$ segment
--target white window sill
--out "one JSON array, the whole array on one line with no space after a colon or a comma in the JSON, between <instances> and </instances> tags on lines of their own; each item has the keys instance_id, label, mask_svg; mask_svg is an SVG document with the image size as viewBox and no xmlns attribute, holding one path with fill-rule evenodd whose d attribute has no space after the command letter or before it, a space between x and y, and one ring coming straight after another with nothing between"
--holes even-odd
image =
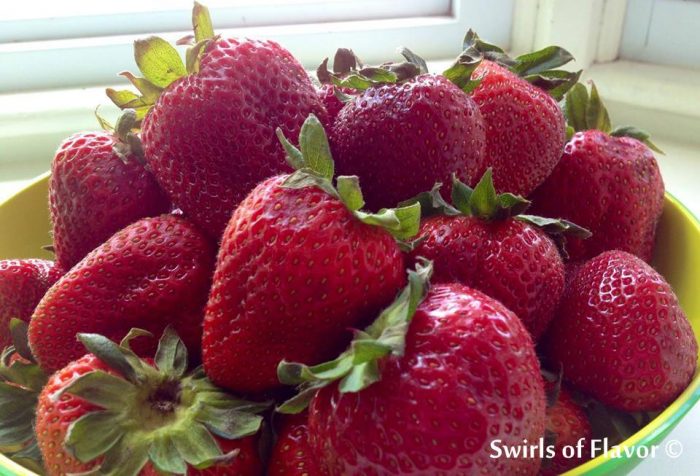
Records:
<instances>
[{"instance_id":1,"label":"white window sill","mask_svg":"<svg viewBox=\"0 0 700 476\"><path fill-rule=\"evenodd\" d=\"M594 65L587 69L584 79L593 79L610 111L614 124L633 124L650 132L656 136L676 141L700 144L700 137L697 133L700 129L700 70L658 65L621 60L614 62Z\"/></svg>"}]
</instances>

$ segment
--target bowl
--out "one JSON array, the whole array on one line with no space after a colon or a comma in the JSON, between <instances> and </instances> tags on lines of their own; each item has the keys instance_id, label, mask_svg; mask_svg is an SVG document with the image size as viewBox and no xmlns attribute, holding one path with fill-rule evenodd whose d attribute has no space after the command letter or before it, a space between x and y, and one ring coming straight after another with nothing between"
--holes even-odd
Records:
<instances>
[{"instance_id":1,"label":"bowl","mask_svg":"<svg viewBox=\"0 0 700 476\"><path fill-rule=\"evenodd\" d=\"M667 192L663 213L658 230L654 266L672 285L690 321L696 336L700 341L700 296L697 292L697 284L700 280L700 222L676 199ZM51 243L47 199L48 174L44 174L0 205L0 258L52 257L41 247ZM619 445L623 448L649 447L659 443L679 422L688 412L700 397L700 375L697 371L687 389L668 407L638 432ZM612 458L608 452L566 473L567 476L582 475L619 475L626 474L641 461L636 450L633 457ZM0 454L0 476L37 476Z\"/></svg>"}]
</instances>

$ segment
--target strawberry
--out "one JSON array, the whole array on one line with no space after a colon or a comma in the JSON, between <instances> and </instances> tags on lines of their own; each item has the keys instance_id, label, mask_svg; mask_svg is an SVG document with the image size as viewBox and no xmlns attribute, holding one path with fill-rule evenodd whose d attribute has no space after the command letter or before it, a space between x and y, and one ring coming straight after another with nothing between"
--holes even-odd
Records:
<instances>
[{"instance_id":1,"label":"strawberry","mask_svg":"<svg viewBox=\"0 0 700 476\"><path fill-rule=\"evenodd\" d=\"M530 336L518 318L502 304L480 292L456 283L436 285L425 295L431 265L419 264L416 272L409 272L409 286L365 331L357 331L352 345L335 360L313 367L283 361L278 372L283 383L300 385L300 394L280 407L283 412L299 411L311 398L309 410L309 441L314 455L330 475L439 474L537 474L540 462L538 457L492 458L494 443L506 446L523 445L523 440L536 441L544 435L545 399L539 365Z\"/></svg>"},{"instance_id":2,"label":"strawberry","mask_svg":"<svg viewBox=\"0 0 700 476\"><path fill-rule=\"evenodd\" d=\"M10 326L12 337L12 346L5 348L0 357L0 452L25 467L37 473L42 473L41 455L37 446L33 423L39 393L46 383L47 375L40 369L29 350L27 338L27 323L18 319L12 319Z\"/></svg>"},{"instance_id":3,"label":"strawberry","mask_svg":"<svg viewBox=\"0 0 700 476\"><path fill-rule=\"evenodd\" d=\"M533 195L534 209L538 214L568 218L591 230L594 237L584 242L572 239L568 248L573 260L583 260L591 258L606 250L619 249L636 255L647 261L651 261L657 224L662 212L664 197L664 184L655 158L651 149L659 151L648 139L648 134L631 127L621 127L611 130L610 119L593 84L590 98L584 86L579 84L567 94L565 109L569 123L576 132L566 145L562 158L552 174Z\"/></svg>"},{"instance_id":4,"label":"strawberry","mask_svg":"<svg viewBox=\"0 0 700 476\"><path fill-rule=\"evenodd\" d=\"M61 144L52 162L49 183L49 202L53 232L53 239L57 262L66 270L70 269L86 255L120 229L143 217L158 215L169 211L169 202L151 174L144 168L143 159L126 144L132 135L133 118L127 113L117 124L117 131L84 132L73 135Z\"/></svg>"},{"instance_id":5,"label":"strawberry","mask_svg":"<svg viewBox=\"0 0 700 476\"><path fill-rule=\"evenodd\" d=\"M603 253L580 266L571 281L545 339L545 353L552 363L563 366L564 380L577 389L616 409L627 411L648 411L662 409L669 403L688 385L695 371L698 348L692 329L669 284L653 269L638 257L622 251L611 251Z\"/></svg>"},{"instance_id":6,"label":"strawberry","mask_svg":"<svg viewBox=\"0 0 700 476\"><path fill-rule=\"evenodd\" d=\"M161 332L170 323L183 335L190 350L196 357L200 346L201 324L214 261L214 250L206 237L184 218L173 215L163 215L158 217L144 218L121 230L89 254L49 289L36 308L30 323L30 344L37 359L44 370L55 371L84 354L83 347L74 339L78 332L97 332L114 339L122 338L131 327L140 327L155 333ZM147 346L138 348L139 352L147 353L153 350Z\"/></svg>"},{"instance_id":7,"label":"strawberry","mask_svg":"<svg viewBox=\"0 0 700 476\"><path fill-rule=\"evenodd\" d=\"M341 87L336 85L342 80L355 73L363 66L361 61L352 50L345 48L339 48L335 53L332 72L328 70L328 58L325 58L316 71L317 76L320 86L316 89L327 112L327 119L326 126L329 128L333 125L340 111L344 106L346 102L350 100L352 94L356 94L358 91L350 87Z\"/></svg>"},{"instance_id":8,"label":"strawberry","mask_svg":"<svg viewBox=\"0 0 700 476\"><path fill-rule=\"evenodd\" d=\"M62 270L52 261L37 259L19 259L15 260L0 260L0 351L10 344L9 324L12 318L17 318L23 321L28 322L36 306L47 290L62 275Z\"/></svg>"},{"instance_id":9,"label":"strawberry","mask_svg":"<svg viewBox=\"0 0 700 476\"><path fill-rule=\"evenodd\" d=\"M490 168L473 190L454 177L452 188L452 207L442 199L438 186L414 199L420 201L423 215L429 217L422 222L418 243L412 252L413 257L424 257L433 261L435 269L433 282L459 282L475 288L502 302L520 318L535 340L542 334L551 319L564 288L564 264L555 243L547 234L560 235L564 233L584 236L586 231L569 222L545 219L523 213L530 204L526 199L510 194L496 194Z\"/></svg>"},{"instance_id":10,"label":"strawberry","mask_svg":"<svg viewBox=\"0 0 700 476\"><path fill-rule=\"evenodd\" d=\"M561 382L554 383L545 381L545 389L548 395L549 403L546 413L546 433L549 445L553 446L554 454L543 459L540 476L555 476L563 473L581 464L590 459L591 451L590 441L593 435L591 425L585 411L573 398L570 392L565 388L561 387ZM564 455L562 449L567 446L577 448L574 457ZM585 441L579 446L579 440Z\"/></svg>"},{"instance_id":11,"label":"strawberry","mask_svg":"<svg viewBox=\"0 0 700 476\"><path fill-rule=\"evenodd\" d=\"M484 127L481 116L474 102L443 76L428 74L425 62L409 51L403 50L408 61L397 65L388 64L378 68L363 68L336 82L340 87L352 87L360 92L351 97L336 118L331 133L333 150L339 173L358 175L363 182L368 207L373 210L394 205L432 187L436 181L446 182L453 171L463 180L470 182L483 167Z\"/></svg>"},{"instance_id":12,"label":"strawberry","mask_svg":"<svg viewBox=\"0 0 700 476\"><path fill-rule=\"evenodd\" d=\"M302 123L310 112L325 119L325 111L305 70L289 52L273 41L215 37L207 9L195 3L193 18L196 44L188 51L186 68L175 49L162 39L153 37L135 43L136 61L145 78L129 77L142 94L138 96L128 91L108 90L108 94L119 107L135 108L140 116L146 115L142 125L142 141L147 162L159 183L174 203L210 236L218 240L235 207L260 180L289 170L275 137L275 127L281 127L286 135L296 140Z\"/></svg>"},{"instance_id":13,"label":"strawberry","mask_svg":"<svg viewBox=\"0 0 700 476\"><path fill-rule=\"evenodd\" d=\"M316 90L327 112L327 124L332 127L340 111L345 104L338 96L340 90L336 86L328 84L323 84Z\"/></svg>"},{"instance_id":14,"label":"strawberry","mask_svg":"<svg viewBox=\"0 0 700 476\"><path fill-rule=\"evenodd\" d=\"M578 79L580 73L571 73L551 69L565 64L574 58L564 49L553 46L515 58L508 57L501 48L484 42L471 29L467 34L463 43L464 51L454 64L443 74L469 94L478 107L483 119L486 136L485 158L482 168L471 178L475 180L488 167L492 167L496 190L526 196L547 178L559 160L565 140L565 122L557 101Z\"/></svg>"},{"instance_id":15,"label":"strawberry","mask_svg":"<svg viewBox=\"0 0 700 476\"><path fill-rule=\"evenodd\" d=\"M395 210L384 210L375 215L361 212L363 201L356 177L338 177L336 189L332 183L334 167L325 133L318 119L312 115L305 122L300 134L300 152L279 133L292 165L299 169L295 174L272 177L258 185L235 211L223 235L206 312L202 345L204 366L208 375L217 385L240 392L262 392L280 386L276 374L277 364L284 358L312 364L325 360L343 348L351 337L348 328L365 322L391 301L404 282L403 257L393 235L406 239L417 232L420 212L418 204Z\"/></svg>"},{"instance_id":16,"label":"strawberry","mask_svg":"<svg viewBox=\"0 0 700 476\"><path fill-rule=\"evenodd\" d=\"M268 476L324 476L328 474L318 467L309 447L308 436L308 417L307 412L293 415L284 415L276 442L273 448L268 467Z\"/></svg>"},{"instance_id":17,"label":"strawberry","mask_svg":"<svg viewBox=\"0 0 700 476\"><path fill-rule=\"evenodd\" d=\"M255 441L263 420L257 413L265 409L266 404L244 401L225 393L211 384L201 371L186 373L188 361L186 347L169 327L163 334L154 359L141 360L130 350L129 341L135 336L144 335L143 331L135 330L119 345L98 334L78 334L89 353L53 374L39 396L36 418L36 434L48 476L54 476L98 470L100 474L147 475L166 474L259 476L264 472Z\"/></svg>"}]
</instances>

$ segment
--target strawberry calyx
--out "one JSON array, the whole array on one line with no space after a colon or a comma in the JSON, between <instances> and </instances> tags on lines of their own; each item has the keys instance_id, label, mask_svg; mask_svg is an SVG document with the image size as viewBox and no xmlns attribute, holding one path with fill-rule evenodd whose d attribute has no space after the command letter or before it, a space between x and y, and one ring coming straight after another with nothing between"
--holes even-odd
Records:
<instances>
[{"instance_id":1,"label":"strawberry calyx","mask_svg":"<svg viewBox=\"0 0 700 476\"><path fill-rule=\"evenodd\" d=\"M594 399L579 392L571 392L575 402L582 407L591 425L592 435L592 439L597 439L608 438L610 446L616 445L626 440L643 428L655 418L659 412L627 412L609 407Z\"/></svg>"},{"instance_id":2,"label":"strawberry calyx","mask_svg":"<svg viewBox=\"0 0 700 476\"><path fill-rule=\"evenodd\" d=\"M462 182L453 174L451 205L443 198L440 191L442 184L436 183L431 191L422 193L413 198L401 203L400 206L406 206L416 202L421 204L421 210L423 217L437 215L456 216L460 215L477 217L483 220L492 221L512 218L523 221L541 228L550 235L558 235L565 234L584 239L591 236L590 231L564 219L556 219L524 214L532 202L519 195L508 193L497 193L493 182L492 169L488 168L484 173L476 186L472 188Z\"/></svg>"},{"instance_id":3,"label":"strawberry calyx","mask_svg":"<svg viewBox=\"0 0 700 476\"><path fill-rule=\"evenodd\" d=\"M35 360L29 348L27 333L27 323L18 319L12 319L10 323L10 331L12 342L0 355L0 452L9 457L16 462L38 473L42 472L42 459L35 436L34 427L34 416L39 394L48 379Z\"/></svg>"},{"instance_id":4,"label":"strawberry calyx","mask_svg":"<svg viewBox=\"0 0 700 476\"><path fill-rule=\"evenodd\" d=\"M284 361L280 362L277 372L279 380L284 384L296 386L299 393L276 408L279 413L300 413L305 409L317 391L337 381L340 393L359 392L381 379L380 361L389 356L401 357L404 353L406 336L412 319L418 306L428 293L430 279L433 269L432 262L419 257L415 270L408 270L408 283L393 303L383 310L374 322L363 330L356 330L354 337L347 350L331 361L312 366Z\"/></svg>"},{"instance_id":5,"label":"strawberry calyx","mask_svg":"<svg viewBox=\"0 0 700 476\"><path fill-rule=\"evenodd\" d=\"M420 223L420 204L416 203L391 209L382 209L375 213L369 213L361 210L365 203L357 176L338 176L333 184L334 164L325 130L316 116L311 113L302 125L299 136L299 149L291 144L284 135L281 129L277 128L276 133L286 153L287 161L295 171L283 183L284 187L292 188L317 187L341 201L356 218L366 224L381 227L391 234L398 240L406 240L417 234Z\"/></svg>"},{"instance_id":6,"label":"strawberry calyx","mask_svg":"<svg viewBox=\"0 0 700 476\"><path fill-rule=\"evenodd\" d=\"M119 157L121 161L127 164L130 158L133 158L142 165L145 165L145 157L142 144L138 135L139 121L136 116L135 110L126 108L118 119L116 125L112 125L106 118L99 113L99 105L94 112L96 118L101 128L105 131L110 133L114 136L115 140L113 148L114 153Z\"/></svg>"},{"instance_id":7,"label":"strawberry calyx","mask_svg":"<svg viewBox=\"0 0 700 476\"><path fill-rule=\"evenodd\" d=\"M405 61L396 63L392 62L387 62L377 66L365 66L352 50L345 48L337 49L334 59L332 72L328 70L328 58L325 58L316 71L318 79L321 84L332 84L336 86L336 90L341 88L359 91L363 91L373 87L385 84L395 84L407 81L419 75L428 73L427 64L424 59L405 47L401 47L397 50L405 59ZM348 97L340 95L341 101L347 101Z\"/></svg>"},{"instance_id":8,"label":"strawberry calyx","mask_svg":"<svg viewBox=\"0 0 700 476\"><path fill-rule=\"evenodd\" d=\"M462 214L475 216L484 220L490 220L503 219L521 214L531 203L521 196L508 193L496 193L492 175L492 169L488 168L473 189L462 182L453 173L452 196L452 201L457 210Z\"/></svg>"},{"instance_id":9,"label":"strawberry calyx","mask_svg":"<svg viewBox=\"0 0 700 476\"><path fill-rule=\"evenodd\" d=\"M356 72L364 66L359 57L351 49L345 48L339 48L336 52L334 56L332 71L328 69L329 58L326 57L316 69L316 73L318 80L321 84L333 84L333 79L339 80L347 77L352 73Z\"/></svg>"},{"instance_id":10,"label":"strawberry calyx","mask_svg":"<svg viewBox=\"0 0 700 476\"><path fill-rule=\"evenodd\" d=\"M442 184L437 182L430 191L422 193L400 204L405 205L417 202L421 204L422 217L437 215L456 216L460 215L475 216L484 220L499 220L518 215L530 206L530 202L521 196L508 193L497 194L492 180L492 169L488 168L476 186L472 188L462 182L453 174L451 204L444 199L440 191Z\"/></svg>"},{"instance_id":11,"label":"strawberry calyx","mask_svg":"<svg viewBox=\"0 0 700 476\"><path fill-rule=\"evenodd\" d=\"M571 138L575 132L590 130L599 130L614 137L629 137L638 140L657 153L664 153L651 141L649 133L633 126L620 126L613 128L608 112L599 94L594 82L590 80L590 95L583 84L578 83L566 94L563 111L567 122L567 138Z\"/></svg>"},{"instance_id":12,"label":"strawberry calyx","mask_svg":"<svg viewBox=\"0 0 700 476\"><path fill-rule=\"evenodd\" d=\"M435 215L456 216L473 216L485 221L497 221L512 218L540 228L552 238L559 248L564 257L569 258L566 249L566 236L582 239L587 239L593 235L589 230L563 218L551 218L525 214L532 202L521 196L508 193L497 193L493 182L492 169L488 168L474 188L470 187L462 182L453 174L451 203L447 202L442 196L440 191L442 184L437 182L429 192L424 192L406 201L400 203L399 206L409 206L415 203L420 203L422 216L427 217ZM407 250L411 251L416 246L407 246ZM420 244L421 237L414 242Z\"/></svg>"},{"instance_id":13,"label":"strawberry calyx","mask_svg":"<svg viewBox=\"0 0 700 476\"><path fill-rule=\"evenodd\" d=\"M545 385L545 394L547 411L553 408L558 402L561 391L563 375L563 368L562 366L557 374L541 368L541 372ZM547 427L546 426L544 436L544 442L546 446L554 447L559 437L558 433ZM548 468L552 465L553 459L547 455L542 459L541 468Z\"/></svg>"},{"instance_id":14,"label":"strawberry calyx","mask_svg":"<svg viewBox=\"0 0 700 476\"><path fill-rule=\"evenodd\" d=\"M188 360L186 347L174 331L168 326L160 339L153 364L144 361L131 350L129 343L133 338L151 335L145 331L133 328L119 345L99 334L77 334L84 347L120 375L97 370L82 375L54 395L56 399L65 393L72 394L101 408L87 413L70 424L64 443L66 450L84 464L103 456L102 463L86 474L137 475L148 462L159 471L168 474L186 474L188 466L201 469L236 458L237 451L223 454L214 437L233 440L256 434L260 429L264 419L259 414L268 408L270 404L247 401L232 396L210 383L200 367L187 373Z\"/></svg>"},{"instance_id":15,"label":"strawberry calyx","mask_svg":"<svg viewBox=\"0 0 700 476\"><path fill-rule=\"evenodd\" d=\"M118 119L114 128L114 134L117 139L113 147L113 151L124 163L128 162L129 158L133 158L141 164L145 165L145 155L143 149L142 143L138 134L139 121L135 110L131 109L126 109Z\"/></svg>"},{"instance_id":16,"label":"strawberry calyx","mask_svg":"<svg viewBox=\"0 0 700 476\"><path fill-rule=\"evenodd\" d=\"M549 385L545 385L545 393L547 408L553 407L558 402L562 387L563 377L563 367L560 365L559 371L555 373L545 369L541 369L541 372L544 382Z\"/></svg>"},{"instance_id":17,"label":"strawberry calyx","mask_svg":"<svg viewBox=\"0 0 700 476\"><path fill-rule=\"evenodd\" d=\"M463 51L451 66L442 74L466 92L470 92L476 88L480 82L479 78L473 78L473 74L478 65L484 60L496 63L548 93L557 100L561 99L567 91L577 83L582 71L573 72L557 69L573 60L573 56L566 50L558 46L549 46L537 51L524 54L514 58L505 53L503 49L481 39L471 28L466 34L462 45Z\"/></svg>"},{"instance_id":18,"label":"strawberry calyx","mask_svg":"<svg viewBox=\"0 0 700 476\"><path fill-rule=\"evenodd\" d=\"M189 74L195 74L199 71L201 59L206 47L215 36L208 9L195 1L192 16L194 35L178 42L178 44L191 44L185 53L186 61L183 62L177 50L164 39L154 36L144 39L136 40L134 44L135 61L143 76L139 77L129 72L121 72L120 75L126 78L138 90L138 94L129 90L116 90L112 88L106 88L106 94L119 109L134 109L138 126L165 88L175 81Z\"/></svg>"}]
</instances>

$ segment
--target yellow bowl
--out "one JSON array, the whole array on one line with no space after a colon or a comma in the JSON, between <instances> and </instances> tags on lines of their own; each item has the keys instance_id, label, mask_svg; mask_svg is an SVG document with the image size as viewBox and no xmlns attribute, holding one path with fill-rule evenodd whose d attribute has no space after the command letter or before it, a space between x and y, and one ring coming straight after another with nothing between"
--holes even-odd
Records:
<instances>
[{"instance_id":1,"label":"yellow bowl","mask_svg":"<svg viewBox=\"0 0 700 476\"><path fill-rule=\"evenodd\" d=\"M667 194L662 218L658 229L656 253L654 259L654 265L673 286L699 340L700 336L700 296L697 292L697 284L700 279L700 222L675 198ZM0 258L51 257L41 247L50 243L50 230L47 206L47 190L48 174L44 174L18 193L0 205ZM700 376L697 371L690 386L667 408L646 426L619 446L631 448L643 446L648 447L657 444L678 424L700 397ZM609 452L568 472L566 476L579 475L626 474L642 460L636 457L613 458ZM29 471L0 455L0 476L36 476Z\"/></svg>"}]
</instances>

